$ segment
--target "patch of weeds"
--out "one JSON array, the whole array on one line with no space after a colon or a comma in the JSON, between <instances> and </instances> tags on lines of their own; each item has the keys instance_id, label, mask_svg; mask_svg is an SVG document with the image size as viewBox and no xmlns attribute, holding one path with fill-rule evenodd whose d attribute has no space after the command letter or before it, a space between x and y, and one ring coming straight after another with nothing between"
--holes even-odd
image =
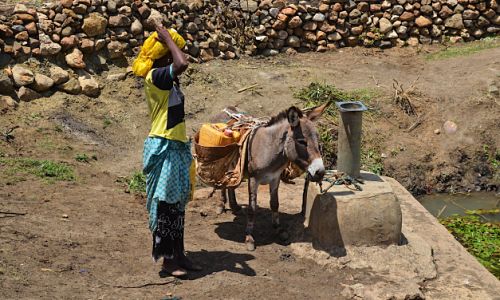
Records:
<instances>
[{"instance_id":1,"label":"patch of weeds","mask_svg":"<svg viewBox=\"0 0 500 300\"><path fill-rule=\"evenodd\" d=\"M485 156L488 163L490 169L492 170L493 178L496 179L500 180L500 150L496 149L492 149L487 145L483 145L483 152Z\"/></svg>"},{"instance_id":2,"label":"patch of weeds","mask_svg":"<svg viewBox=\"0 0 500 300\"><path fill-rule=\"evenodd\" d=\"M140 171L135 171L132 175L128 180L128 188L130 192L135 193L146 193L146 178L144 174Z\"/></svg>"},{"instance_id":3,"label":"patch of weeds","mask_svg":"<svg viewBox=\"0 0 500 300\"><path fill-rule=\"evenodd\" d=\"M105 129L110 126L113 122L110 117L106 116L105 116L103 120L103 129Z\"/></svg>"},{"instance_id":4,"label":"patch of weeds","mask_svg":"<svg viewBox=\"0 0 500 300\"><path fill-rule=\"evenodd\" d=\"M500 38L496 37L489 37L476 41L468 43L461 45L447 47L443 50L428 54L424 57L428 60L432 60L445 59L460 56L464 56L473 54L483 50L495 48L500 46Z\"/></svg>"},{"instance_id":5,"label":"patch of weeds","mask_svg":"<svg viewBox=\"0 0 500 300\"><path fill-rule=\"evenodd\" d=\"M454 215L440 220L440 221L456 239L490 271L494 275L500 280L500 223L481 222L479 215L471 214L473 215L463 216Z\"/></svg>"},{"instance_id":6,"label":"patch of weeds","mask_svg":"<svg viewBox=\"0 0 500 300\"><path fill-rule=\"evenodd\" d=\"M63 132L63 130L62 126L58 125L55 125L54 130L54 131L59 132Z\"/></svg>"},{"instance_id":7,"label":"patch of weeds","mask_svg":"<svg viewBox=\"0 0 500 300\"><path fill-rule=\"evenodd\" d=\"M69 165L48 160L40 160L25 158L16 158L14 159L0 158L0 165L4 165L8 167L6 173L11 175L30 174L34 175L47 180L50 182L57 181L74 181L75 177L73 169Z\"/></svg>"},{"instance_id":8,"label":"patch of weeds","mask_svg":"<svg viewBox=\"0 0 500 300\"><path fill-rule=\"evenodd\" d=\"M314 82L308 86L294 93L294 97L302 101L305 108L311 108L322 104L329 101L335 102L338 101L361 101L369 107L373 100L381 94L378 91L370 88L363 88L347 91L342 90L332 85ZM337 162L337 153L338 127L339 121L338 108L332 103L326 110L322 118L318 123L317 126L320 137L320 143L326 167L330 169L334 168ZM371 155L365 155L364 163L372 170L377 170L378 175L382 170L380 154L376 160L374 154ZM377 113L377 109L374 107L364 113L370 117ZM363 120L363 126L369 126L371 119Z\"/></svg>"},{"instance_id":9,"label":"patch of weeds","mask_svg":"<svg viewBox=\"0 0 500 300\"><path fill-rule=\"evenodd\" d=\"M80 162L89 163L90 161L89 156L86 154L78 153L80 154L76 154L75 159L76 161Z\"/></svg>"},{"instance_id":10,"label":"patch of weeds","mask_svg":"<svg viewBox=\"0 0 500 300\"><path fill-rule=\"evenodd\" d=\"M362 151L361 155L361 159L362 169L364 169L376 174L381 175L384 169L383 159L382 158L380 154L380 152L375 149L369 149L366 151Z\"/></svg>"}]
</instances>

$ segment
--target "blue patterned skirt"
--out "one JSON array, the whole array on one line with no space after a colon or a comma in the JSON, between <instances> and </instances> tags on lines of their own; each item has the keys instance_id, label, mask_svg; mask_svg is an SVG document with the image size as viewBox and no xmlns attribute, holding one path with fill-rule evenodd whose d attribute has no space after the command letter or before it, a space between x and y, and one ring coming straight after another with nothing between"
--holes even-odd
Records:
<instances>
[{"instance_id":1,"label":"blue patterned skirt","mask_svg":"<svg viewBox=\"0 0 500 300\"><path fill-rule=\"evenodd\" d=\"M145 141L144 145L143 162L143 171L146 176L146 186L147 200L146 207L149 213L149 227L153 235L153 257L156 259L160 257L171 257L171 251L180 251L178 244L183 240L184 209L190 198L191 186L189 172L192 161L192 157L190 144L158 137L148 137ZM163 250L155 254L155 241L161 242Z\"/></svg>"}]
</instances>

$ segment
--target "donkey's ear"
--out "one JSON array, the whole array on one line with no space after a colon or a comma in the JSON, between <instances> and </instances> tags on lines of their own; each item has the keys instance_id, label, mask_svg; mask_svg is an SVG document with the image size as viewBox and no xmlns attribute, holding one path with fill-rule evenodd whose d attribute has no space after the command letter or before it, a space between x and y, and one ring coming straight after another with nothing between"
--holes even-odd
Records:
<instances>
[{"instance_id":1,"label":"donkey's ear","mask_svg":"<svg viewBox=\"0 0 500 300\"><path fill-rule=\"evenodd\" d=\"M313 108L309 111L306 114L309 120L314 121L315 121L323 114L326 109L331 103L331 101L326 102L326 103L319 106Z\"/></svg>"},{"instance_id":2,"label":"donkey's ear","mask_svg":"<svg viewBox=\"0 0 500 300\"><path fill-rule=\"evenodd\" d=\"M297 108L294 105L287 110L287 117L289 124L290 122L291 127L295 127L299 125L300 119L303 115L301 111Z\"/></svg>"}]
</instances>

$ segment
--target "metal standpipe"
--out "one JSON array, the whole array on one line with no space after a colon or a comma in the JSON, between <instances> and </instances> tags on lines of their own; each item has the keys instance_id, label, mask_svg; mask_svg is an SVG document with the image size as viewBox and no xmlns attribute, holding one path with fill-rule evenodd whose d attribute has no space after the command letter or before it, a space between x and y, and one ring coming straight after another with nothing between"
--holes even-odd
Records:
<instances>
[{"instance_id":1,"label":"metal standpipe","mask_svg":"<svg viewBox=\"0 0 500 300\"><path fill-rule=\"evenodd\" d=\"M362 113L368 109L362 102L355 101L353 102L335 102L340 112L338 138L338 147L337 170L344 173L354 178L360 178L360 165L362 122Z\"/></svg>"}]
</instances>

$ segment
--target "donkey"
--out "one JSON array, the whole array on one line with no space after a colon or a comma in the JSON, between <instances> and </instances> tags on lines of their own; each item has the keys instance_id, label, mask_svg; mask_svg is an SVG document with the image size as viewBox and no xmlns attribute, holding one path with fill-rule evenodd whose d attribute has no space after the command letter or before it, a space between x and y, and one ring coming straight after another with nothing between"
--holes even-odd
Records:
<instances>
[{"instance_id":1,"label":"donkey","mask_svg":"<svg viewBox=\"0 0 500 300\"><path fill-rule=\"evenodd\" d=\"M292 162L299 166L302 170L306 170L310 181L320 182L325 174L325 170L319 147L319 137L313 122L321 116L330 103L329 102L312 109L305 113L293 106L273 117L264 125L255 129L249 138L248 144L246 173L248 177L249 204L247 210L247 221L245 243L249 251L255 250L255 241L253 237L253 231L255 224L255 215L257 203L257 193L259 185L270 184L270 204L272 212L272 219L273 227L278 228L280 224L278 210L279 206L278 195L281 174L288 164ZM224 203L229 199L230 206L234 213L240 209L236 201L234 189L228 189L227 194L223 189L222 196Z\"/></svg>"}]
</instances>

